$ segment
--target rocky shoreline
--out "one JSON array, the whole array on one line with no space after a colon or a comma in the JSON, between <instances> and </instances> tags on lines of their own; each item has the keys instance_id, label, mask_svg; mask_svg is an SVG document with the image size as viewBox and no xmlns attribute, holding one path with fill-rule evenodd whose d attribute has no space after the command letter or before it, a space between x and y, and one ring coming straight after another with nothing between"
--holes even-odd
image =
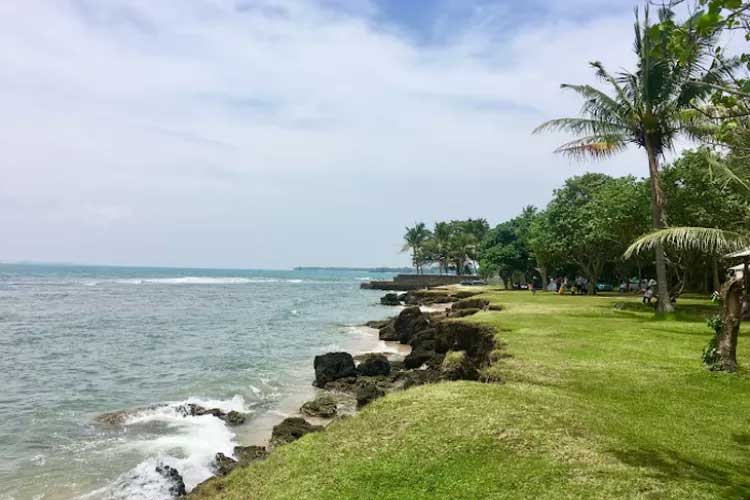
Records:
<instances>
[{"instance_id":1,"label":"rocky shoreline","mask_svg":"<svg viewBox=\"0 0 750 500\"><path fill-rule=\"evenodd\" d=\"M348 415L390 392L407 389L414 386L449 380L470 380L493 381L484 371L499 355L494 328L458 320L483 310L494 309L487 300L475 297L479 293L465 290L434 289L385 294L380 304L403 307L399 314L386 320L368 322L366 326L377 329L379 340L399 343L411 347L410 353L398 359L391 359L383 353L368 353L356 356L346 352L331 352L314 357L315 379L313 383L320 391L313 400L305 402L299 409L300 416L289 417L273 427L268 446L235 446L231 457L221 452L216 454L213 467L214 476L199 484L188 494L179 471L163 464L155 470L170 483L169 491L176 498L192 498L234 470L266 458L276 448L292 442L309 433L324 431L327 424ZM231 425L240 425L245 419L243 414L189 404L178 408L186 416L211 415ZM116 425L125 417L121 411L98 417L100 423Z\"/></svg>"}]
</instances>

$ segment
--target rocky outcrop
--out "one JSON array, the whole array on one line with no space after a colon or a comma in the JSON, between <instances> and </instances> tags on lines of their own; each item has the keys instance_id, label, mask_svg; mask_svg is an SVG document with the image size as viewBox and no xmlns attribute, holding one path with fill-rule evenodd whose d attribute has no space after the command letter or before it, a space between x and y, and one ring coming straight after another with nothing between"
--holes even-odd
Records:
<instances>
[{"instance_id":1,"label":"rocky outcrop","mask_svg":"<svg viewBox=\"0 0 750 500\"><path fill-rule=\"evenodd\" d=\"M323 387L328 383L346 377L356 376L356 371L354 361L350 353L342 352L335 352L317 356L314 358L315 380L314 384L318 387Z\"/></svg>"},{"instance_id":2,"label":"rocky outcrop","mask_svg":"<svg viewBox=\"0 0 750 500\"><path fill-rule=\"evenodd\" d=\"M470 316L480 312L480 309L476 308L463 308L465 309L452 310L449 317L456 318L460 318Z\"/></svg>"},{"instance_id":3,"label":"rocky outcrop","mask_svg":"<svg viewBox=\"0 0 750 500\"><path fill-rule=\"evenodd\" d=\"M399 315L396 319L393 326L399 341L403 344L408 344L412 337L414 337L417 333L430 327L427 317L418 307L406 307Z\"/></svg>"},{"instance_id":4,"label":"rocky outcrop","mask_svg":"<svg viewBox=\"0 0 750 500\"><path fill-rule=\"evenodd\" d=\"M451 308L453 312L460 310L473 309L480 310L484 310L488 308L490 304L488 300L479 298L468 298L459 301L453 304Z\"/></svg>"},{"instance_id":5,"label":"rocky outcrop","mask_svg":"<svg viewBox=\"0 0 750 500\"><path fill-rule=\"evenodd\" d=\"M444 357L440 367L443 378L449 380L477 380L479 377L479 372L471 359L467 356L465 351L449 351Z\"/></svg>"},{"instance_id":6,"label":"rocky outcrop","mask_svg":"<svg viewBox=\"0 0 750 500\"><path fill-rule=\"evenodd\" d=\"M337 401L330 395L326 394L322 394L317 396L314 400L304 403L300 409L300 412L304 415L312 417L329 418L333 418L337 412Z\"/></svg>"},{"instance_id":7,"label":"rocky outcrop","mask_svg":"<svg viewBox=\"0 0 750 500\"><path fill-rule=\"evenodd\" d=\"M376 353L370 353L363 358L357 367L357 373L361 376L388 376L391 372L391 365L388 359L384 354Z\"/></svg>"},{"instance_id":8,"label":"rocky outcrop","mask_svg":"<svg viewBox=\"0 0 750 500\"><path fill-rule=\"evenodd\" d=\"M371 382L367 382L359 385L356 392L357 407L360 408L368 404L374 400L385 395L385 391L379 387L376 383Z\"/></svg>"},{"instance_id":9,"label":"rocky outcrop","mask_svg":"<svg viewBox=\"0 0 750 500\"><path fill-rule=\"evenodd\" d=\"M228 457L222 453L217 453L214 460L214 468L216 475L221 476L229 474L234 468L244 466L254 461L267 458L268 452L265 447L257 446L236 446L233 451L234 453L234 458Z\"/></svg>"},{"instance_id":10,"label":"rocky outcrop","mask_svg":"<svg viewBox=\"0 0 750 500\"><path fill-rule=\"evenodd\" d=\"M392 318L388 318L390 319L380 320L375 320L369 321L364 325L371 328L378 329L378 330L388 325L392 324L393 320Z\"/></svg>"},{"instance_id":11,"label":"rocky outcrop","mask_svg":"<svg viewBox=\"0 0 750 500\"><path fill-rule=\"evenodd\" d=\"M155 467L155 471L166 479L169 484L169 494L176 498L186 495L186 489L183 478L176 469L168 465L160 464Z\"/></svg>"},{"instance_id":12,"label":"rocky outcrop","mask_svg":"<svg viewBox=\"0 0 750 500\"><path fill-rule=\"evenodd\" d=\"M379 339L385 341L399 341L400 337L396 331L394 326L395 320L390 321L390 322L379 329Z\"/></svg>"},{"instance_id":13,"label":"rocky outcrop","mask_svg":"<svg viewBox=\"0 0 750 500\"><path fill-rule=\"evenodd\" d=\"M278 446L283 445L297 440L308 433L321 431L324 427L311 424L301 417L290 417L285 419L279 424L273 427L271 439L271 446Z\"/></svg>"},{"instance_id":14,"label":"rocky outcrop","mask_svg":"<svg viewBox=\"0 0 750 500\"><path fill-rule=\"evenodd\" d=\"M245 417L242 413L232 410L225 412L218 408L205 408L199 405L191 403L187 403L176 408L177 412L185 416L197 416L210 415L220 419L231 425L239 425L245 423Z\"/></svg>"},{"instance_id":15,"label":"rocky outcrop","mask_svg":"<svg viewBox=\"0 0 750 500\"><path fill-rule=\"evenodd\" d=\"M214 471L217 476L224 476L230 473L237 465L237 461L230 457L228 457L223 453L220 452L215 455L214 464Z\"/></svg>"},{"instance_id":16,"label":"rocky outcrop","mask_svg":"<svg viewBox=\"0 0 750 500\"><path fill-rule=\"evenodd\" d=\"M397 293L388 293L383 296L380 300L381 305L393 306L397 306L401 305L401 301Z\"/></svg>"}]
</instances>

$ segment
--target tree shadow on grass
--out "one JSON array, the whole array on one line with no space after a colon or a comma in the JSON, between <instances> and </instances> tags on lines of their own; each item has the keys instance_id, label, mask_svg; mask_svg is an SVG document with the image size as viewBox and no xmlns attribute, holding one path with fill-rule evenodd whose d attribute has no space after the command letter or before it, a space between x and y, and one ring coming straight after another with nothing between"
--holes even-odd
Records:
<instances>
[{"instance_id":1,"label":"tree shadow on grass","mask_svg":"<svg viewBox=\"0 0 750 500\"><path fill-rule=\"evenodd\" d=\"M676 481L685 480L711 483L719 487L721 491L721 498L733 499L742 498L750 498L750 478L747 473L750 464L723 463L723 468L711 463L711 465L688 458L673 450L662 450L638 448L627 450L608 450L612 454L622 462L633 467L644 467L651 470L649 475L657 479L668 481ZM750 436L742 435L741 439L746 439L750 443Z\"/></svg>"}]
</instances>

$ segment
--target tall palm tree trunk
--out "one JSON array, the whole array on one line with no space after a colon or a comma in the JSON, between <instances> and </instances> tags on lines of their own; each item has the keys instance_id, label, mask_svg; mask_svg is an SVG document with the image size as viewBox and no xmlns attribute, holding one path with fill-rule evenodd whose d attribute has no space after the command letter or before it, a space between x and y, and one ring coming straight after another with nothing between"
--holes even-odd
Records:
<instances>
[{"instance_id":1,"label":"tall palm tree trunk","mask_svg":"<svg viewBox=\"0 0 750 500\"><path fill-rule=\"evenodd\" d=\"M649 162L649 167L651 190L651 200L652 224L654 229L663 229L666 225L664 206L664 197L660 182L659 161L652 145L648 144L646 148ZM674 307L671 302L669 294L669 285L666 270L666 264L663 244L659 241L655 246L655 260L657 287L657 295L658 299L657 308L658 313L674 312Z\"/></svg>"}]
</instances>

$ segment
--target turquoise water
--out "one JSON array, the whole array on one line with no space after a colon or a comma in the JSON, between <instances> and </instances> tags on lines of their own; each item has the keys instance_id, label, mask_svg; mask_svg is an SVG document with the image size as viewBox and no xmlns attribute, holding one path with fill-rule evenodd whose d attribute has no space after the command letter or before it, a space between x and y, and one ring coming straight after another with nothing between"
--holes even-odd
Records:
<instances>
[{"instance_id":1,"label":"turquoise water","mask_svg":"<svg viewBox=\"0 0 750 500\"><path fill-rule=\"evenodd\" d=\"M271 271L0 265L0 460L0 499L113 498L164 498L164 486L152 471L160 461L180 469L189 487L210 475L210 460L217 451L231 452L233 445L260 441L274 422L294 411L300 400L311 395L313 355L332 350L366 350L378 342L371 332L355 327L366 320L386 317L392 311L377 304L379 293L358 288L363 279L385 279L390 275L352 271ZM174 407L185 400L249 412L248 423L231 429L213 416L182 418ZM124 426L101 426L93 419L102 412L131 410Z\"/></svg>"}]
</instances>

